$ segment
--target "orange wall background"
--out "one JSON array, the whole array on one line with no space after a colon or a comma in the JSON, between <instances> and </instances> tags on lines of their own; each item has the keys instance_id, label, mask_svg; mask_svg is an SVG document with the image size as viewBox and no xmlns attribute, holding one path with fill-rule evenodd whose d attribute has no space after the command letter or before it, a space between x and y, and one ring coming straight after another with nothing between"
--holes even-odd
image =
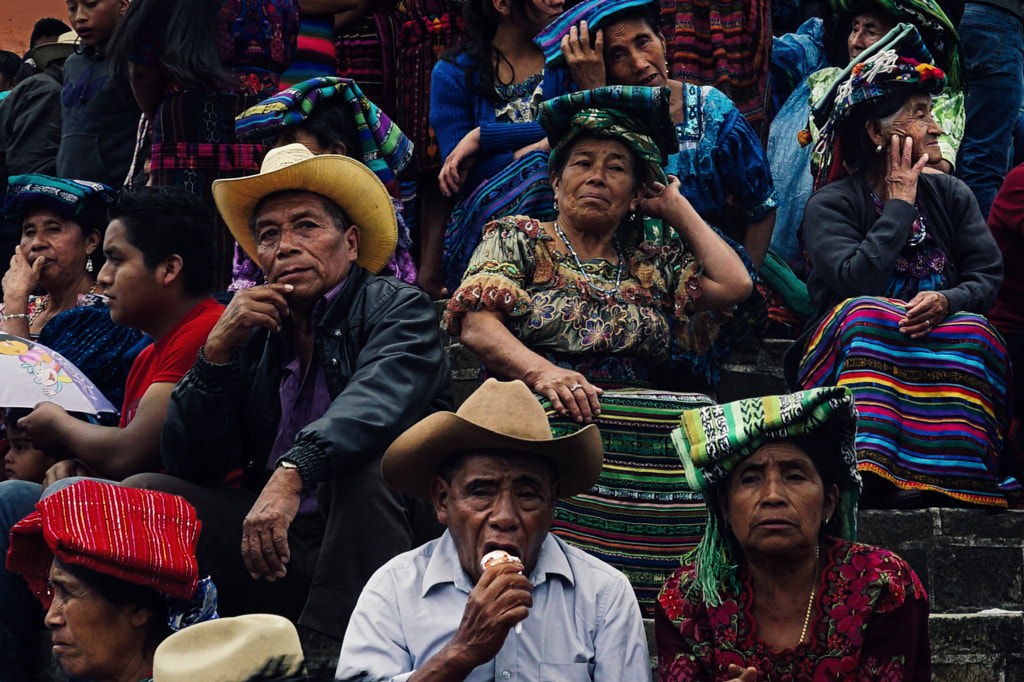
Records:
<instances>
[{"instance_id":1,"label":"orange wall background","mask_svg":"<svg viewBox=\"0 0 1024 682\"><path fill-rule=\"evenodd\" d=\"M27 50L29 39L33 26L38 19L49 16L55 17L69 24L68 20L66 0L0 0L0 49L13 51L21 55Z\"/></svg>"}]
</instances>

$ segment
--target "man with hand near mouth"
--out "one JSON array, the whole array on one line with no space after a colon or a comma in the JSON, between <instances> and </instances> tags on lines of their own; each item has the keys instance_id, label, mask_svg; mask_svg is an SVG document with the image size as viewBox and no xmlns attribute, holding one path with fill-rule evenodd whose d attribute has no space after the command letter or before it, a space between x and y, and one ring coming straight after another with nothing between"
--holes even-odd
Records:
<instances>
[{"instance_id":1,"label":"man with hand near mouth","mask_svg":"<svg viewBox=\"0 0 1024 682\"><path fill-rule=\"evenodd\" d=\"M381 470L388 485L407 496L430 500L446 531L442 537L392 559L373 575L360 597L345 635L336 677L342 679L366 672L369 678L404 682L579 679L640 682L651 679L650 662L639 607L627 577L603 562L569 546L549 532L557 499L583 493L597 481L604 456L598 429L592 424L569 436L553 439L543 408L523 382L488 380L457 411L432 414L398 437L385 454Z\"/></svg>"},{"instance_id":2,"label":"man with hand near mouth","mask_svg":"<svg viewBox=\"0 0 1024 682\"><path fill-rule=\"evenodd\" d=\"M299 143L269 150L258 175L215 181L212 195L234 238L263 270L267 284L237 292L207 340L195 364L172 396L160 448L168 476L150 475L125 482L183 496L192 503L204 525L197 556L218 583L220 612L229 616L262 611L297 619L301 635L311 640L311 631L339 642L365 580L385 561L440 532L428 508L389 490L380 477L380 458L393 439L431 411L450 408L449 374L434 307L423 292L394 278L377 276L394 251L398 224L389 194L375 174L357 160L334 154L315 155ZM242 485L221 485L231 476Z\"/></svg>"}]
</instances>

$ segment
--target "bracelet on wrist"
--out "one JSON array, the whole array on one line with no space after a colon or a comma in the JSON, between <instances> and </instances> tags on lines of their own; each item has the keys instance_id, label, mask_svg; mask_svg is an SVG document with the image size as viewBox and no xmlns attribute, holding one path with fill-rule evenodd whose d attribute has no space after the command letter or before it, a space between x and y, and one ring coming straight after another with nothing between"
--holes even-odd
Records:
<instances>
[{"instance_id":1,"label":"bracelet on wrist","mask_svg":"<svg viewBox=\"0 0 1024 682\"><path fill-rule=\"evenodd\" d=\"M8 320L21 318L22 319L30 320L30 315L26 313L16 313L14 314L8 314L0 315L0 323L8 321Z\"/></svg>"}]
</instances>

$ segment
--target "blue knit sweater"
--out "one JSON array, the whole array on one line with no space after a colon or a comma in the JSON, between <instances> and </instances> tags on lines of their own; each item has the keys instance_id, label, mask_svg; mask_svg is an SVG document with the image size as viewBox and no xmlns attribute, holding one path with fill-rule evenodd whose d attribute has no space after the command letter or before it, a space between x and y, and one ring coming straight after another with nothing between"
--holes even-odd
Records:
<instances>
[{"instance_id":1,"label":"blue knit sweater","mask_svg":"<svg viewBox=\"0 0 1024 682\"><path fill-rule=\"evenodd\" d=\"M466 88L465 73L472 61L467 54L460 53L451 61L439 60L432 71L430 113L430 124L437 136L443 159L447 157L467 133L480 126L481 149L479 157L463 188L463 194L470 192L482 181L512 163L514 151L545 138L544 131L538 123L497 123L495 113L495 107L481 95ZM569 92L567 71L547 71L542 88L543 99L547 100Z\"/></svg>"}]
</instances>

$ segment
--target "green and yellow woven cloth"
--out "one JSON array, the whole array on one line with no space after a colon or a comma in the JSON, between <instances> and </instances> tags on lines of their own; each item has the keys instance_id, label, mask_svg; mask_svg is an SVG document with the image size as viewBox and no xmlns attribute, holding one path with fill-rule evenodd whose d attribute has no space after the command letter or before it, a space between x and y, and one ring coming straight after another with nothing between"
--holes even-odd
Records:
<instances>
[{"instance_id":1,"label":"green and yellow woven cloth","mask_svg":"<svg viewBox=\"0 0 1024 682\"><path fill-rule=\"evenodd\" d=\"M635 86L607 86L591 90L572 93L548 100L542 104L539 121L546 132L551 146L549 165L553 169L559 166L563 157L581 136L618 140L627 146L646 166L645 181L668 183L662 167L667 161L668 156L678 150L678 141L669 111L670 93L669 88L651 88Z\"/></svg>"}]
</instances>

